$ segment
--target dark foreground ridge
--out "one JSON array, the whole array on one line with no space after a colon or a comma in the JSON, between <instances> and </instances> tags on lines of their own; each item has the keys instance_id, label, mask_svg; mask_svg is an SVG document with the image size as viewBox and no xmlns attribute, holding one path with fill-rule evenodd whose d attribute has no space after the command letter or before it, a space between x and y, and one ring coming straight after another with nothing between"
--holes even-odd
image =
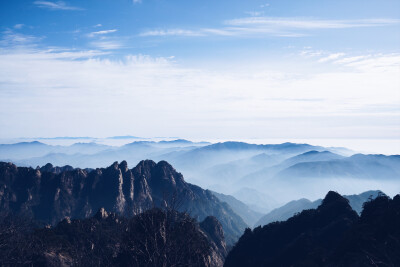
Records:
<instances>
[{"instance_id":1,"label":"dark foreground ridge","mask_svg":"<svg viewBox=\"0 0 400 267\"><path fill-rule=\"evenodd\" d=\"M316 209L306 210L284 222L271 223L263 227L257 227L253 231L248 228L228 255L224 265L228 267L235 266L375 266L400 266L400 195L395 196L393 200L386 196L382 195L366 203L360 217L351 208L347 199L334 192L329 192L320 206Z\"/></svg>"},{"instance_id":2,"label":"dark foreground ridge","mask_svg":"<svg viewBox=\"0 0 400 267\"><path fill-rule=\"evenodd\" d=\"M3 216L0 220L0 266L145 266L196 266L213 267L222 266L226 253L226 248L221 225L214 217L207 217L200 225L187 214L170 210L152 209L128 219L119 216L114 213L108 213L102 208L94 217L81 220L64 219L55 228L43 228L39 230L32 230L35 226L28 221L15 216Z\"/></svg>"},{"instance_id":3,"label":"dark foreground ridge","mask_svg":"<svg viewBox=\"0 0 400 267\"><path fill-rule=\"evenodd\" d=\"M53 225L67 217L72 218L87 218L92 216L101 208L129 218L153 207L170 208L187 212L198 221L202 221L208 216L215 216L223 227L227 244L233 244L240 236L246 227L245 223L227 204L220 201L209 191L185 182L183 176L179 173L168 163L164 161L156 162L149 160L140 162L135 168L129 169L126 161L113 163L109 168L85 169L73 168L69 166L61 167L54 167L50 164L37 168L18 167L11 163L0 162L0 211L9 212Z\"/></svg>"}]
</instances>

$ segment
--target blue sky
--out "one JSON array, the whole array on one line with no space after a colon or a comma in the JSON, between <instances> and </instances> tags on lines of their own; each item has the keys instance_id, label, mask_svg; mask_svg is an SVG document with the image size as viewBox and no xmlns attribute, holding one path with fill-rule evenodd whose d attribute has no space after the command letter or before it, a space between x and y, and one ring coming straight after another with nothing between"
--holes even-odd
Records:
<instances>
[{"instance_id":1,"label":"blue sky","mask_svg":"<svg viewBox=\"0 0 400 267\"><path fill-rule=\"evenodd\" d=\"M119 0L55 1L1 0L0 5L0 126L3 130L0 137L86 135L101 136L130 134L144 136L179 136L192 138L400 138L400 1L249 1ZM63 127L72 124L78 127Z\"/></svg>"}]
</instances>

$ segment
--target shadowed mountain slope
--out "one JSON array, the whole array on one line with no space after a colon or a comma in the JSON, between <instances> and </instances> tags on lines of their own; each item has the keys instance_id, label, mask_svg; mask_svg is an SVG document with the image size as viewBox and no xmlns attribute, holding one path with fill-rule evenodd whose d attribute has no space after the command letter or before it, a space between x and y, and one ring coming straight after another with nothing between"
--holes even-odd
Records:
<instances>
[{"instance_id":1,"label":"shadowed mountain slope","mask_svg":"<svg viewBox=\"0 0 400 267\"><path fill-rule=\"evenodd\" d=\"M247 229L244 234L229 254L225 262L225 266L368 266L400 266L400 231L398 227L400 220L400 196L398 195L392 200L386 196L379 196L374 200L367 202L360 217L351 208L347 199L334 192L329 192L318 208L303 211L284 222L271 223L263 227L258 227L253 230Z\"/></svg>"},{"instance_id":2,"label":"shadowed mountain slope","mask_svg":"<svg viewBox=\"0 0 400 267\"><path fill-rule=\"evenodd\" d=\"M25 265L40 266L177 266L209 266L217 267L222 266L226 252L226 248L221 224L213 217L208 217L199 224L186 214L170 210L152 209L128 219L118 216L114 213L107 213L103 208L93 217L80 220L65 219L52 228L45 228L19 234L22 225L17 223L19 218L7 217L0 220L1 229L0 238L2 246L0 253L0 265L9 266ZM14 233L7 233L8 239L2 239L5 229L15 229Z\"/></svg>"},{"instance_id":3,"label":"shadowed mountain slope","mask_svg":"<svg viewBox=\"0 0 400 267\"><path fill-rule=\"evenodd\" d=\"M246 224L231 208L228 204L222 202L209 191L185 182L183 176L174 169L171 165L164 161L157 163L150 160L142 161L133 169L128 168L127 162L113 163L109 168L99 168L94 170L72 169L68 167L56 168L49 165L38 169L18 167L10 163L0 163L0 211L12 212L48 223L55 224L66 217L77 218L86 218L94 215L96 211L103 207L109 211L129 217L153 207L171 207L188 213L199 221L203 220L208 216L215 216L223 226L227 243L233 244L244 231Z\"/></svg>"}]
</instances>

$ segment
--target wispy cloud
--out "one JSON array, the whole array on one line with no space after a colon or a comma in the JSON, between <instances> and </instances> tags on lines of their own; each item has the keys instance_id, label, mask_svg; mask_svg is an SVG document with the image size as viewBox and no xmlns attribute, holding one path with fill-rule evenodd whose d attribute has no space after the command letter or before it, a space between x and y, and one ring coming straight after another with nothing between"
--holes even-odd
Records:
<instances>
[{"instance_id":1,"label":"wispy cloud","mask_svg":"<svg viewBox=\"0 0 400 267\"><path fill-rule=\"evenodd\" d=\"M141 33L140 36L204 36L207 34L205 34L201 31L195 31L179 29L170 29L168 30L154 30L146 31Z\"/></svg>"},{"instance_id":2,"label":"wispy cloud","mask_svg":"<svg viewBox=\"0 0 400 267\"><path fill-rule=\"evenodd\" d=\"M15 24L13 28L16 29L21 29L26 25L22 24Z\"/></svg>"},{"instance_id":3,"label":"wispy cloud","mask_svg":"<svg viewBox=\"0 0 400 267\"><path fill-rule=\"evenodd\" d=\"M104 30L100 31L92 32L87 35L89 37L93 37L101 35L104 35L112 33L117 32L117 29L113 29L109 30Z\"/></svg>"},{"instance_id":4,"label":"wispy cloud","mask_svg":"<svg viewBox=\"0 0 400 267\"><path fill-rule=\"evenodd\" d=\"M93 46L99 49L104 50L114 50L119 49L123 47L123 45L120 41L112 40L101 40L97 41L94 41L90 43Z\"/></svg>"},{"instance_id":5,"label":"wispy cloud","mask_svg":"<svg viewBox=\"0 0 400 267\"><path fill-rule=\"evenodd\" d=\"M349 20L322 20L318 19L296 18L287 18L265 17L249 17L245 18L242 18L230 20L225 21L225 24L233 26L249 26L261 28L278 29L303 29L307 30L318 29L340 29L345 28L368 27L384 26L396 24L400 23L400 19L371 19Z\"/></svg>"},{"instance_id":6,"label":"wispy cloud","mask_svg":"<svg viewBox=\"0 0 400 267\"><path fill-rule=\"evenodd\" d=\"M400 24L400 19L371 19L349 20L329 20L302 18L260 17L258 13L251 13L251 17L235 19L225 21L221 27L212 28L186 29L161 29L145 31L141 33L140 36L181 36L196 37L216 35L225 36L255 36L266 35L282 37L303 37L311 34L311 31L319 30L338 29L368 27L379 27Z\"/></svg>"},{"instance_id":7,"label":"wispy cloud","mask_svg":"<svg viewBox=\"0 0 400 267\"><path fill-rule=\"evenodd\" d=\"M325 57L319 59L318 62L325 62L332 61L344 56L346 54L344 53L335 53L331 54Z\"/></svg>"},{"instance_id":8,"label":"wispy cloud","mask_svg":"<svg viewBox=\"0 0 400 267\"><path fill-rule=\"evenodd\" d=\"M6 30L3 34L1 39L0 40L0 45L6 47L7 47L30 46L35 45L42 39L42 37L38 37L36 36L17 33L11 30Z\"/></svg>"},{"instance_id":9,"label":"wispy cloud","mask_svg":"<svg viewBox=\"0 0 400 267\"><path fill-rule=\"evenodd\" d=\"M39 7L53 10L83 10L82 8L68 5L68 4L63 1L52 2L50 1L34 1L33 3Z\"/></svg>"}]
</instances>

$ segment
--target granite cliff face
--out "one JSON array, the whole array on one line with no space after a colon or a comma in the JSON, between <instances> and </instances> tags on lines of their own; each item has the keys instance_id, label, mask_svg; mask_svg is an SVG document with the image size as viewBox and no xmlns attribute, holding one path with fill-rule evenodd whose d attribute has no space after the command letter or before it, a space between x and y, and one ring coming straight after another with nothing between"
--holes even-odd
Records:
<instances>
[{"instance_id":1,"label":"granite cliff face","mask_svg":"<svg viewBox=\"0 0 400 267\"><path fill-rule=\"evenodd\" d=\"M54 167L49 164L41 168L18 167L11 163L0 162L0 210L6 212L10 212L35 219L53 225L67 217L74 218L87 218L94 215L101 208L117 214L129 217L154 207L169 208L187 212L199 221L204 220L208 215L214 216L222 223L227 243L233 244L245 229L246 225L240 217L225 203L221 202L209 191L185 182L183 176L174 169L171 165L164 161L157 163L150 160L140 162L135 168L129 169L126 160L120 163L116 162L107 168L89 169L75 169L69 166L61 167Z\"/></svg>"},{"instance_id":2,"label":"granite cliff face","mask_svg":"<svg viewBox=\"0 0 400 267\"><path fill-rule=\"evenodd\" d=\"M1 217L0 222L0 242L2 246L0 253L0 265L5 266L29 265L36 266L155 266L159 267L178 266L221 267L227 252L221 225L215 218L209 217L199 224L187 214L169 210L152 209L128 219L101 209L92 218L71 220L65 219L52 228L45 228L29 231L30 224L18 217Z\"/></svg>"}]
</instances>

